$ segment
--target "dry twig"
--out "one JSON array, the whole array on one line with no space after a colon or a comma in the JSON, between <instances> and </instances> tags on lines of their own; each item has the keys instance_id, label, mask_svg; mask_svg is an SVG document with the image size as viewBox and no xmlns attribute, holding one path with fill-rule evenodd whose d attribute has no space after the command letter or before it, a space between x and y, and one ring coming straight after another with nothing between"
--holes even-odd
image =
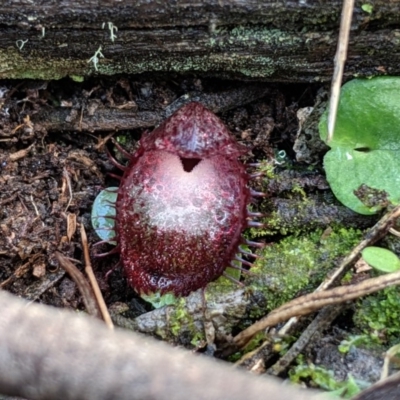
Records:
<instances>
[{"instance_id":1,"label":"dry twig","mask_svg":"<svg viewBox=\"0 0 400 400\"><path fill-rule=\"evenodd\" d=\"M400 272L396 272L373 278L364 280L360 283L336 288L321 292L314 292L291 301L273 311L264 318L243 331L234 338L234 344L239 347L246 345L253 336L259 332L269 327L277 324L288 319L293 316L304 315L311 313L323 307L330 305L338 304L364 296L381 290L387 287L400 284Z\"/></svg>"},{"instance_id":2,"label":"dry twig","mask_svg":"<svg viewBox=\"0 0 400 400\"><path fill-rule=\"evenodd\" d=\"M317 310L328 305L339 304L380 290L386 287L399 284L400 282L400 272L393 273L366 280L358 284L352 285L326 290L340 279L348 269L353 262L358 258L362 249L380 239L390 228L394 222L400 215L400 206L397 206L383 217L367 234L365 239L356 246L353 250L342 262L339 268L313 293L295 299L274 310L265 317L237 335L233 341L233 347L224 352L224 354L231 354L236 348L245 346L254 335L263 330L280 322L287 320L292 317L305 315Z\"/></svg>"},{"instance_id":3,"label":"dry twig","mask_svg":"<svg viewBox=\"0 0 400 400\"><path fill-rule=\"evenodd\" d=\"M131 332L115 331L111 332L100 322L83 316L41 305L33 304L27 307L25 302L0 290L0 306L2 310L0 317L0 393L32 399L101 400L116 398L123 400L155 399L162 400L214 400L226 398L237 400L248 398L254 400L270 398L284 400L309 400L314 398L314 392L307 390L297 390L271 378L258 378L240 371L235 371L214 360L196 356L180 349L170 347L153 339ZM321 400L327 397L317 397Z\"/></svg>"},{"instance_id":4,"label":"dry twig","mask_svg":"<svg viewBox=\"0 0 400 400\"><path fill-rule=\"evenodd\" d=\"M340 92L345 62L346 62L352 16L354 7L354 0L344 0L343 2L342 15L337 50L335 56L335 64L331 89L331 96L329 105L328 126L328 133L327 142L329 143L333 137L339 100Z\"/></svg>"},{"instance_id":5,"label":"dry twig","mask_svg":"<svg viewBox=\"0 0 400 400\"><path fill-rule=\"evenodd\" d=\"M14 162L19 160L22 159L27 156L31 149L34 147L35 143L33 143L25 149L23 149L9 155L9 160Z\"/></svg>"},{"instance_id":6,"label":"dry twig","mask_svg":"<svg viewBox=\"0 0 400 400\"><path fill-rule=\"evenodd\" d=\"M93 272L92 266L91 265L88 244L87 237L84 226L81 222L81 237L82 245L84 253L85 265L85 271L89 279L91 285L103 318L106 324L110 329L115 329L109 313L103 297L97 281Z\"/></svg>"},{"instance_id":7,"label":"dry twig","mask_svg":"<svg viewBox=\"0 0 400 400\"><path fill-rule=\"evenodd\" d=\"M86 280L84 276L69 259L60 253L56 251L55 256L59 263L62 268L70 275L73 280L77 285L80 292L82 296L87 312L91 315L101 319L101 313L98 306L96 299L92 290L90 286Z\"/></svg>"},{"instance_id":8,"label":"dry twig","mask_svg":"<svg viewBox=\"0 0 400 400\"><path fill-rule=\"evenodd\" d=\"M69 174L66 168L64 168L63 171L63 177L68 188L69 194L69 198L68 203L64 211L66 213L72 201L73 197L73 192L71 182L69 175ZM63 185L64 187L64 183L63 181Z\"/></svg>"}]
</instances>

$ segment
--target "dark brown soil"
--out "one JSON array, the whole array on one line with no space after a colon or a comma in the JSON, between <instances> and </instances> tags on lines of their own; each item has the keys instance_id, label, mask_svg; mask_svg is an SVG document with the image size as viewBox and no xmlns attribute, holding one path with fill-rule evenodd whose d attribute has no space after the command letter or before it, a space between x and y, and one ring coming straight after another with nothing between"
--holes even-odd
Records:
<instances>
[{"instance_id":1,"label":"dark brown soil","mask_svg":"<svg viewBox=\"0 0 400 400\"><path fill-rule=\"evenodd\" d=\"M91 245L99 241L90 224L91 206L101 188L118 184L108 173L118 173L108 159L105 144L110 135L125 135L128 139L125 147L132 151L144 128L120 130L124 125L146 126L150 129L165 117L167 106L176 101L176 107L184 100L179 98L190 92L192 98L198 98L215 111L224 110L219 114L239 140L252 148L253 159L271 157L274 149L286 149L289 153L297 127L296 111L301 106L312 105L316 88L304 86L269 86L264 83L259 94L253 84L176 77L160 78L133 77L123 78L92 79L81 84L67 79L56 81L2 81L0 87L0 286L21 297L59 307L82 308L81 298L76 286L58 265L53 255L56 250L82 263L82 250L79 233L74 226L74 220L84 224ZM117 255L102 259L93 258L92 263L107 303L121 301L130 303L133 316L149 308L125 283L123 275L117 267L106 280L105 275L118 261ZM146 113L149 118L135 122L135 116L142 117ZM110 250L104 244L96 252ZM97 117L96 122L92 127L89 121ZM118 131L109 126L120 127Z\"/></svg>"},{"instance_id":2,"label":"dark brown soil","mask_svg":"<svg viewBox=\"0 0 400 400\"><path fill-rule=\"evenodd\" d=\"M93 247L99 240L91 225L91 209L96 196L103 188L119 185L114 175L121 175L110 161L107 150L122 162L109 138L120 137L122 145L132 153L144 131L151 129L183 104L191 100L198 100L219 115L239 141L249 147L249 154L244 161L251 162L277 157L278 151L285 150L287 167L281 169L281 179L269 182L267 190L271 192L271 207L281 210L283 220L290 224L296 209L289 198L280 199L280 195L296 185L314 193L316 208L329 189L318 162L322 160L323 145L312 154L313 172L302 175L295 171L307 170L308 165L297 162L293 148L298 128L297 109L315 105L319 87L310 85L279 85L236 82L175 76L135 77L96 78L80 83L67 79L56 81L0 81L0 287L26 299L62 308L84 310L82 298L77 286L59 265L54 255L57 250L69 258L82 270L84 262L79 226L83 224L87 232L93 268L107 305L113 309L123 308L125 318L132 318L151 310L152 306L141 299L127 284L118 264L118 254L97 259L96 254L110 251L112 247L105 244ZM324 226L331 221L352 219L351 226L365 227L374 222L351 213L344 207L335 209L322 207L298 223L312 227ZM316 358L320 357L326 343L312 350ZM268 241L281 239L273 236ZM339 362L336 371L341 370Z\"/></svg>"}]
</instances>

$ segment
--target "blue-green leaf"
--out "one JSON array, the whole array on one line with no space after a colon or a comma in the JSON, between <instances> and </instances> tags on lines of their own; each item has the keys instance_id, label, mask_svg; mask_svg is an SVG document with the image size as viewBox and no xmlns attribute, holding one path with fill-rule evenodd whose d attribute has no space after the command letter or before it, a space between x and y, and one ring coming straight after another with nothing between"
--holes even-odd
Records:
<instances>
[{"instance_id":1,"label":"blue-green leaf","mask_svg":"<svg viewBox=\"0 0 400 400\"><path fill-rule=\"evenodd\" d=\"M111 240L110 243L115 245L116 241L112 241L115 237L115 233L114 228L115 224L115 220L109 217L115 217L116 213L115 207L112 205L116 203L118 187L110 187L101 191L96 198L94 202L91 215L91 219L92 225L100 239L105 240Z\"/></svg>"}]
</instances>

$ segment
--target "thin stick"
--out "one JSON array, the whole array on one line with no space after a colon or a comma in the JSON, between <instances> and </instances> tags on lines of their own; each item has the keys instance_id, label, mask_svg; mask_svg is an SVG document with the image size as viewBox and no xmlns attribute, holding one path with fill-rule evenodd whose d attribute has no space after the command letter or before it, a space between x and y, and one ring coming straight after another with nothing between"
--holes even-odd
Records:
<instances>
[{"instance_id":1,"label":"thin stick","mask_svg":"<svg viewBox=\"0 0 400 400\"><path fill-rule=\"evenodd\" d=\"M84 226L81 222L81 237L82 245L84 253L85 265L85 271L89 279L103 318L106 324L110 329L115 329L109 313L103 297L93 271L90 260L88 244L87 237Z\"/></svg>"},{"instance_id":2,"label":"thin stick","mask_svg":"<svg viewBox=\"0 0 400 400\"><path fill-rule=\"evenodd\" d=\"M300 336L287 352L273 365L267 371L269 374L278 376L288 368L292 364L294 360L304 349L318 332L321 332L328 328L336 317L341 314L346 307L345 303L329 306L322 309L314 319L302 333Z\"/></svg>"},{"instance_id":3,"label":"thin stick","mask_svg":"<svg viewBox=\"0 0 400 400\"><path fill-rule=\"evenodd\" d=\"M357 259L362 250L366 247L376 242L384 236L392 226L397 218L400 218L400 206L397 206L384 215L368 232L363 240L351 251L349 255L345 257L338 268L329 275L325 280L317 289L317 291L325 290L335 285L345 274L349 270L351 266Z\"/></svg>"},{"instance_id":4,"label":"thin stick","mask_svg":"<svg viewBox=\"0 0 400 400\"><path fill-rule=\"evenodd\" d=\"M66 168L64 168L63 171L63 175L66 181L70 196L69 199L68 203L64 211L66 213L71 203L73 198L73 193L70 178L68 172Z\"/></svg>"},{"instance_id":5,"label":"thin stick","mask_svg":"<svg viewBox=\"0 0 400 400\"><path fill-rule=\"evenodd\" d=\"M234 339L234 344L239 347L244 347L255 334L269 327L277 324L294 316L305 315L313 312L321 308L329 305L338 304L364 296L381 290L387 287L400 284L400 271L373 278L367 279L357 284L339 287L321 292L315 292L295 299L274 310L264 318L240 333Z\"/></svg>"},{"instance_id":6,"label":"thin stick","mask_svg":"<svg viewBox=\"0 0 400 400\"><path fill-rule=\"evenodd\" d=\"M331 89L331 95L329 107L328 124L328 130L327 143L329 143L333 138L335 126L341 86L345 62L346 62L352 16L354 7L354 0L344 0L343 4L340 28L337 50L335 56L334 65L335 63Z\"/></svg>"},{"instance_id":7,"label":"thin stick","mask_svg":"<svg viewBox=\"0 0 400 400\"><path fill-rule=\"evenodd\" d=\"M88 313L89 314L97 318L101 319L101 315L98 304L94 295L93 291L90 286L86 279L79 269L67 258L59 252L55 252L55 256L59 263L62 268L70 275L73 280L77 285L80 292L82 296L83 302Z\"/></svg>"},{"instance_id":8,"label":"thin stick","mask_svg":"<svg viewBox=\"0 0 400 400\"><path fill-rule=\"evenodd\" d=\"M296 317L310 313L327 305L336 304L368 294L379 290L385 287L381 285L384 280L388 286L400 284L400 272L389 274L376 278L366 280L357 285L345 286L327 290L337 282L357 259L360 253L366 246L370 245L380 239L391 227L396 219L400 217L400 206L398 206L383 216L379 222L368 232L365 239L360 242L342 262L340 266L319 286L315 292L301 297L289 302L277 309L273 311L265 317L237 335L233 341L233 347L242 347L257 333L280 322ZM228 350L224 355L231 352Z\"/></svg>"},{"instance_id":9,"label":"thin stick","mask_svg":"<svg viewBox=\"0 0 400 400\"><path fill-rule=\"evenodd\" d=\"M351 252L348 256L344 258L340 266L326 278L324 282L317 288L315 292L325 290L333 286L344 274L356 260L363 249L367 246L372 244L393 228L389 228L400 215L400 208L398 207L385 215L369 232L365 239L358 244ZM343 303L334 307L328 307L322 310L313 322L309 325L296 342L282 358L273 366L269 370L270 374L277 375L283 372L293 361L308 343L306 339L311 339L315 332L316 327L314 322L319 320L322 315L326 324L327 318L331 321L335 318L335 314L332 310L336 312L340 312L345 308L345 304ZM296 316L291 318L279 331L279 335L285 335L300 319Z\"/></svg>"},{"instance_id":10,"label":"thin stick","mask_svg":"<svg viewBox=\"0 0 400 400\"><path fill-rule=\"evenodd\" d=\"M350 268L357 259L363 249L377 241L389 231L391 230L390 225L392 225L394 220L400 217L400 208L399 206L383 216L370 230L366 236L342 261L338 268L329 274L328 276L315 291L316 292L322 291L334 286L335 283L339 281ZM283 326L279 332L280 335L285 335L298 321L298 317L293 317Z\"/></svg>"}]
</instances>

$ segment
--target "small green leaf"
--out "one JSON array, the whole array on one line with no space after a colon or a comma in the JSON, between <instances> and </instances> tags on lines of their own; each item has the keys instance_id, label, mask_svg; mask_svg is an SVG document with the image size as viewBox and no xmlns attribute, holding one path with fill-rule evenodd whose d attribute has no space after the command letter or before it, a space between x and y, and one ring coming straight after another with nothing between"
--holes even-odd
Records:
<instances>
[{"instance_id":1,"label":"small green leaf","mask_svg":"<svg viewBox=\"0 0 400 400\"><path fill-rule=\"evenodd\" d=\"M362 4L361 9L369 14L371 14L373 10L373 6L370 4L365 3L367 4Z\"/></svg>"},{"instance_id":2,"label":"small green leaf","mask_svg":"<svg viewBox=\"0 0 400 400\"><path fill-rule=\"evenodd\" d=\"M174 295L173 293L167 293L163 295L162 296L160 292L154 292L156 293L145 294L141 294L141 298L146 301L152 304L155 309L170 305L173 305L177 303L177 299Z\"/></svg>"},{"instance_id":3,"label":"small green leaf","mask_svg":"<svg viewBox=\"0 0 400 400\"><path fill-rule=\"evenodd\" d=\"M356 395L361 392L362 388L362 382L357 381L349 374L347 378L343 383L342 387L339 389L330 392L329 394L334 398L336 397L341 398L350 399L354 397Z\"/></svg>"},{"instance_id":4,"label":"small green leaf","mask_svg":"<svg viewBox=\"0 0 400 400\"><path fill-rule=\"evenodd\" d=\"M110 240L115 237L114 225L115 227L115 220L109 217L115 217L116 214L115 207L112 205L116 203L118 187L110 187L101 191L96 198L93 204L91 216L92 226L101 240ZM116 245L116 242L112 241L109 243Z\"/></svg>"},{"instance_id":5,"label":"small green leaf","mask_svg":"<svg viewBox=\"0 0 400 400\"><path fill-rule=\"evenodd\" d=\"M372 192L386 192L388 200L397 205L400 201L400 77L377 77L372 79L355 79L345 84L342 88L339 105L334 136L329 145L331 149L324 157L324 166L329 184L336 197L348 207L361 214L374 214L385 206L373 201L365 204L353 193L364 185ZM327 110L320 119L319 127L321 138L326 141L327 135Z\"/></svg>"},{"instance_id":6,"label":"small green leaf","mask_svg":"<svg viewBox=\"0 0 400 400\"><path fill-rule=\"evenodd\" d=\"M400 259L392 251L382 248L372 246L370 247L366 247L362 252L362 256L365 261L371 266L376 269L383 272L388 273L394 272L400 270Z\"/></svg>"},{"instance_id":7,"label":"small green leaf","mask_svg":"<svg viewBox=\"0 0 400 400\"><path fill-rule=\"evenodd\" d=\"M361 346L366 344L370 340L368 336L369 335L350 335L348 339L345 339L341 341L338 347L339 352L343 354L347 354L351 349L351 348Z\"/></svg>"},{"instance_id":8,"label":"small green leaf","mask_svg":"<svg viewBox=\"0 0 400 400\"><path fill-rule=\"evenodd\" d=\"M70 75L70 77L73 81L78 82L80 83L84 81L84 77L83 76L75 75Z\"/></svg>"}]
</instances>

